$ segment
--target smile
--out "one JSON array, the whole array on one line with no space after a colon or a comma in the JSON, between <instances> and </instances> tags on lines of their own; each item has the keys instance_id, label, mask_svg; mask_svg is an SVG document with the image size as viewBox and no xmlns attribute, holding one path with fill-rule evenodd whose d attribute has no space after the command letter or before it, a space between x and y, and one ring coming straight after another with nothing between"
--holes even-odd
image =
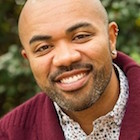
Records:
<instances>
[{"instance_id":1,"label":"smile","mask_svg":"<svg viewBox=\"0 0 140 140\"><path fill-rule=\"evenodd\" d=\"M66 78L61 79L60 82L64 84L69 84L77 81L83 78L86 74L87 73L79 73L81 74L77 74Z\"/></svg>"},{"instance_id":2,"label":"smile","mask_svg":"<svg viewBox=\"0 0 140 140\"><path fill-rule=\"evenodd\" d=\"M88 81L90 73L89 70L84 70L80 71L76 70L77 71L66 72L58 77L57 81L55 82L57 86L57 88L58 88L63 91L74 91L79 89L83 87L84 87L84 86Z\"/></svg>"}]
</instances>

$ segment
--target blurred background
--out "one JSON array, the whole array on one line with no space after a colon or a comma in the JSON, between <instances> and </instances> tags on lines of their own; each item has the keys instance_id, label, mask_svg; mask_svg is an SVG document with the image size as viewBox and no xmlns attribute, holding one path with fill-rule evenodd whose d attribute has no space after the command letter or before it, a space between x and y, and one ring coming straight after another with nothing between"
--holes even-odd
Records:
<instances>
[{"instance_id":1,"label":"blurred background","mask_svg":"<svg viewBox=\"0 0 140 140\"><path fill-rule=\"evenodd\" d=\"M18 36L17 25L19 14L24 3L24 0L0 0L0 118L6 113L15 107L34 95L34 94L40 90L36 84L29 68L28 62L22 58L20 52L22 48ZM140 0L127 0L123 1L113 0L102 0L102 1L106 8L109 14L110 21L115 20L119 26L119 34L118 38L117 49L122 51L126 53L130 56L140 64Z\"/></svg>"}]
</instances>

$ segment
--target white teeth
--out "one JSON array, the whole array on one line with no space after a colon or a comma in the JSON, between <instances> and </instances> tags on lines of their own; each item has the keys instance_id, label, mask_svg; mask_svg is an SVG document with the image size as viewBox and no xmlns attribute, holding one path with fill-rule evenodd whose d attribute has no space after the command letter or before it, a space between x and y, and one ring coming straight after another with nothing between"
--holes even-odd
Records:
<instances>
[{"instance_id":1,"label":"white teeth","mask_svg":"<svg viewBox=\"0 0 140 140\"><path fill-rule=\"evenodd\" d=\"M68 84L75 82L83 78L86 74L87 73L80 73L82 74L78 74L70 77L64 78L61 80L60 81L61 83Z\"/></svg>"}]
</instances>

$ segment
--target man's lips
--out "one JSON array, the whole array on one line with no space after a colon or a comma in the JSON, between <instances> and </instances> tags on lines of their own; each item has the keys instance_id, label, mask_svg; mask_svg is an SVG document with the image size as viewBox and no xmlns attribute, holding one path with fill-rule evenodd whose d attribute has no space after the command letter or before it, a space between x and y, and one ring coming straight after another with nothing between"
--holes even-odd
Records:
<instances>
[{"instance_id":1,"label":"man's lips","mask_svg":"<svg viewBox=\"0 0 140 140\"><path fill-rule=\"evenodd\" d=\"M63 78L62 79L61 81L60 79L60 83L67 84L69 84L77 81L83 78L86 74L87 73L80 73L69 77Z\"/></svg>"},{"instance_id":2,"label":"man's lips","mask_svg":"<svg viewBox=\"0 0 140 140\"><path fill-rule=\"evenodd\" d=\"M89 71L90 73L89 69L84 69L80 70L73 70L68 72L64 72L64 73L56 77L55 82L59 89L63 90L64 91L72 91L77 90L83 87L88 80L89 76Z\"/></svg>"}]
</instances>

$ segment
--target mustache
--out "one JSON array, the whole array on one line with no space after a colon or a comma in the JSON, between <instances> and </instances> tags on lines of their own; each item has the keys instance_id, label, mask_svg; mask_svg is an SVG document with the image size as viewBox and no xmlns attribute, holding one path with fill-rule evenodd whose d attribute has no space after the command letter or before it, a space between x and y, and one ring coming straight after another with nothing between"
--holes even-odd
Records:
<instances>
[{"instance_id":1,"label":"mustache","mask_svg":"<svg viewBox=\"0 0 140 140\"><path fill-rule=\"evenodd\" d=\"M61 74L65 72L66 72L74 70L83 69L85 68L89 70L90 71L94 70L93 69L93 65L89 63L75 63L73 64L69 65L71 66L64 66L58 67L58 69L56 71L49 75L49 77L50 81L54 81L55 78Z\"/></svg>"}]
</instances>

